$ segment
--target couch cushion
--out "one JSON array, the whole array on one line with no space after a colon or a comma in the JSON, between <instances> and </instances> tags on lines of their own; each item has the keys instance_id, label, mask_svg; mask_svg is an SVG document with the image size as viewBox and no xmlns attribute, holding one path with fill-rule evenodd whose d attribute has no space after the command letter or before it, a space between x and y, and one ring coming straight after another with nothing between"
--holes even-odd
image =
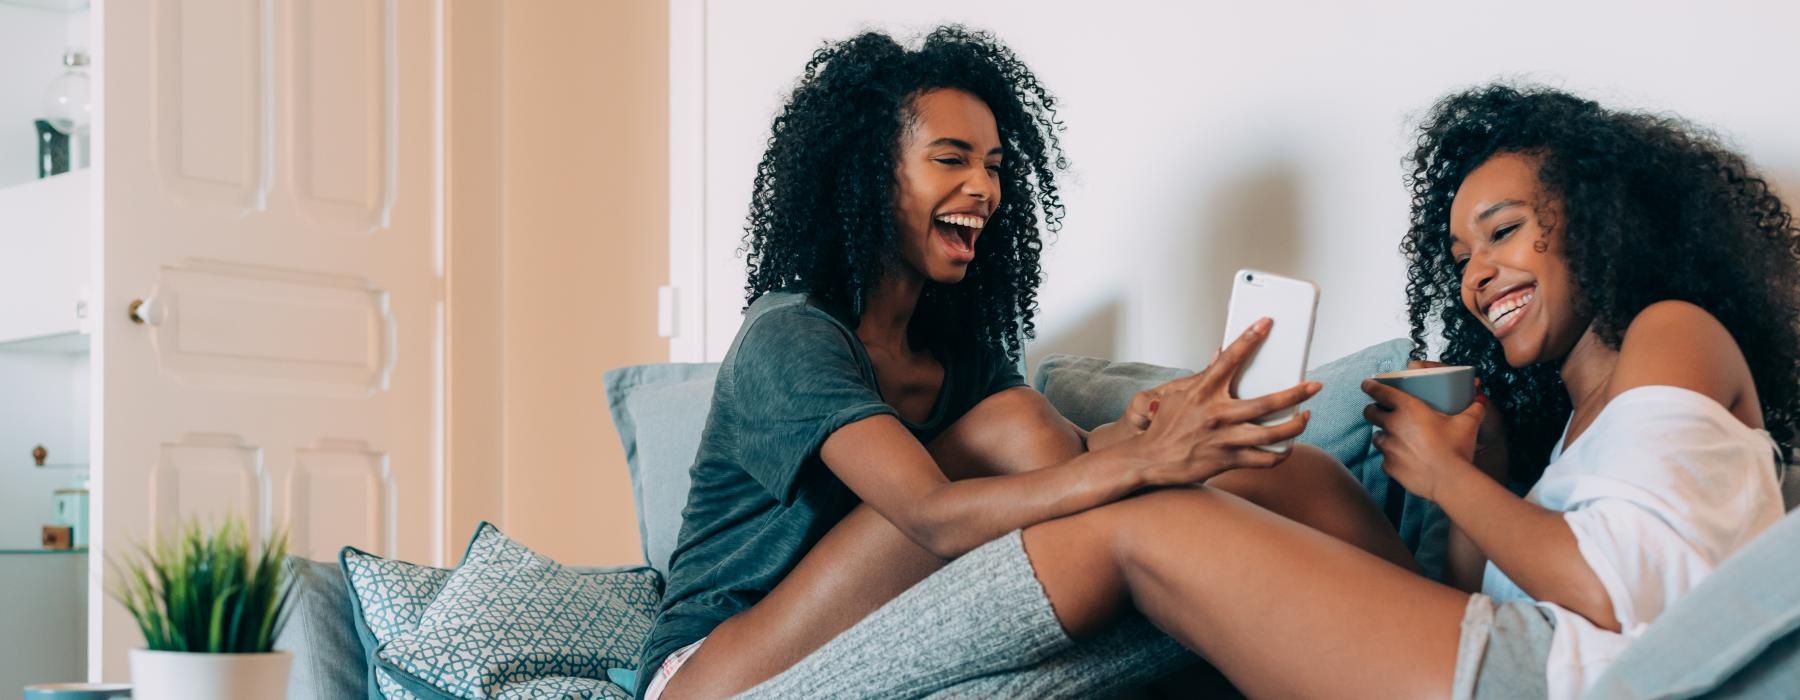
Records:
<instances>
[{"instance_id":1,"label":"couch cushion","mask_svg":"<svg viewBox=\"0 0 1800 700\"><path fill-rule=\"evenodd\" d=\"M1792 513L1731 557L1649 626L1602 675L1588 693L1589 697L1620 698L1733 697L1793 697L1800 684L1800 585L1800 513Z\"/></svg>"},{"instance_id":2,"label":"couch cushion","mask_svg":"<svg viewBox=\"0 0 1800 700\"><path fill-rule=\"evenodd\" d=\"M1370 402L1360 389L1361 380L1379 373L1406 368L1411 348L1410 340L1397 338L1362 349L1309 371L1307 377L1324 383L1320 393L1301 406L1314 414L1300 440L1332 454L1350 470L1377 504L1387 513L1391 480L1381 468L1382 454L1371 445L1372 426L1362 418L1362 408ZM1040 362L1032 382L1062 414L1086 430L1118 418L1135 393L1189 374L1191 370L1054 354ZM1449 525L1440 508L1428 501L1400 491L1404 500L1399 504L1396 528L1424 571L1434 577L1442 570Z\"/></svg>"},{"instance_id":3,"label":"couch cushion","mask_svg":"<svg viewBox=\"0 0 1800 700\"><path fill-rule=\"evenodd\" d=\"M546 693L550 696L609 694L608 670L636 667L638 650L649 631L660 594L660 576L648 568L602 575L577 573L507 538L489 523L480 525L461 565L451 572L412 630L401 632L376 648L375 665L413 692L425 697L490 698Z\"/></svg>"},{"instance_id":4,"label":"couch cushion","mask_svg":"<svg viewBox=\"0 0 1800 700\"><path fill-rule=\"evenodd\" d=\"M291 700L352 700L367 697L368 669L365 653L356 633L352 600L347 591L340 567L333 562L317 562L290 555L285 562L294 583L287 620L275 642L275 649L291 651L294 655L287 695Z\"/></svg>"},{"instance_id":5,"label":"couch cushion","mask_svg":"<svg viewBox=\"0 0 1800 700\"><path fill-rule=\"evenodd\" d=\"M615 369L605 374L605 386L612 417L625 451L646 562L664 576L678 536L690 482L690 471L710 407L713 383L719 367L716 363L698 364L650 364Z\"/></svg>"}]
</instances>

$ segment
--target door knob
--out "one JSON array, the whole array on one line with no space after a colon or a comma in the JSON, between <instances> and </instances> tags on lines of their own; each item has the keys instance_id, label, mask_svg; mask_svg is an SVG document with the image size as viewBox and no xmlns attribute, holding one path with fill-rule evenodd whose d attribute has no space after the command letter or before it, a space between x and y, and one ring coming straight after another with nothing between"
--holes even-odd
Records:
<instances>
[{"instance_id":1,"label":"door knob","mask_svg":"<svg viewBox=\"0 0 1800 700\"><path fill-rule=\"evenodd\" d=\"M155 300L155 298L134 300L129 304L128 312L130 320L135 324L155 326L163 320L163 307Z\"/></svg>"}]
</instances>

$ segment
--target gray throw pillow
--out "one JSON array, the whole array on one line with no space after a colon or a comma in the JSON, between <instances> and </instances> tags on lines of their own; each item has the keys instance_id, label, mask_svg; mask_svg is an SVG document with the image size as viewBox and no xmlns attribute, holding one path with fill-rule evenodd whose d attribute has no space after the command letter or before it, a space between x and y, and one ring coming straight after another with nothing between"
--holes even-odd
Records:
<instances>
[{"instance_id":1,"label":"gray throw pillow","mask_svg":"<svg viewBox=\"0 0 1800 700\"><path fill-rule=\"evenodd\" d=\"M690 483L690 472L710 408L713 383L719 367L716 363L698 364L650 364L615 369L605 374L605 386L612 417L625 451L646 563L666 576L669 558L678 538Z\"/></svg>"},{"instance_id":2,"label":"gray throw pillow","mask_svg":"<svg viewBox=\"0 0 1800 700\"><path fill-rule=\"evenodd\" d=\"M653 570L643 569L600 575L580 574L509 539L489 523L480 524L461 565L450 574L413 629L399 633L376 648L375 664L408 690L423 697L477 699L512 697L627 697L608 681L609 671L636 667L638 649L649 632L660 595L660 578Z\"/></svg>"}]
</instances>

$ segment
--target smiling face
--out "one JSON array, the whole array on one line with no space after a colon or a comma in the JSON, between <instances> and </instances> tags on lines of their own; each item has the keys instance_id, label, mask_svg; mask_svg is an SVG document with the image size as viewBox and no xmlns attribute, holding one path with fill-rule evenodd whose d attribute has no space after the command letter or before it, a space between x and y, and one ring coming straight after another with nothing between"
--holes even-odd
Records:
<instances>
[{"instance_id":1,"label":"smiling face","mask_svg":"<svg viewBox=\"0 0 1800 700\"><path fill-rule=\"evenodd\" d=\"M953 89L935 89L918 94L910 103L910 123L902 135L896 171L895 208L900 257L906 265L926 279L945 284L960 283L975 255L975 244L989 218L1001 202L1000 166L1003 151L994 116L986 104L969 92Z\"/></svg>"},{"instance_id":2,"label":"smiling face","mask_svg":"<svg viewBox=\"0 0 1800 700\"><path fill-rule=\"evenodd\" d=\"M1590 319L1577 316L1577 291L1564 252L1563 228L1539 219L1541 215L1561 221L1560 203L1539 201L1546 197L1537 174L1540 161L1533 156L1503 152L1490 158L1466 176L1455 195L1450 212L1451 254L1462 268L1462 300L1465 307L1501 341L1508 364L1517 367L1565 358L1589 325Z\"/></svg>"}]
</instances>

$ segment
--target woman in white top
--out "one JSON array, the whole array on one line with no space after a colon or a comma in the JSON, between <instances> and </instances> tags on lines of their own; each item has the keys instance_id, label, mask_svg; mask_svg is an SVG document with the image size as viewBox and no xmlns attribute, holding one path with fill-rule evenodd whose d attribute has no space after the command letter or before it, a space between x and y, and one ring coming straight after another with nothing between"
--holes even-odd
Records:
<instances>
[{"instance_id":1,"label":"woman in white top","mask_svg":"<svg viewBox=\"0 0 1800 700\"><path fill-rule=\"evenodd\" d=\"M1445 333L1445 362L1475 365L1486 396L1460 415L1443 415L1399 391L1366 381L1385 470L1410 491L1440 504L1453 523L1447 581L1431 581L1406 566L1209 486L1159 490L1026 529L964 555L750 696L920 696L967 679L1041 662L1135 608L1254 697L1572 697L1579 694L1632 638L1724 560L1781 516L1775 438L1790 442L1800 403L1800 242L1787 208L1748 164L1699 130L1667 117L1605 110L1593 102L1549 89L1489 86L1446 97L1428 116L1411 159L1412 227L1405 240L1415 346L1423 351L1428 326ZM1228 348L1212 369L1160 388L1145 438L1198 432L1249 408L1227 396L1230 375L1266 332L1262 326ZM1221 471L1219 458L1201 447L1174 454L1154 447L1176 440L1127 440L1115 448L1200 483ZM1521 499L1505 483L1533 485Z\"/></svg>"}]
</instances>

